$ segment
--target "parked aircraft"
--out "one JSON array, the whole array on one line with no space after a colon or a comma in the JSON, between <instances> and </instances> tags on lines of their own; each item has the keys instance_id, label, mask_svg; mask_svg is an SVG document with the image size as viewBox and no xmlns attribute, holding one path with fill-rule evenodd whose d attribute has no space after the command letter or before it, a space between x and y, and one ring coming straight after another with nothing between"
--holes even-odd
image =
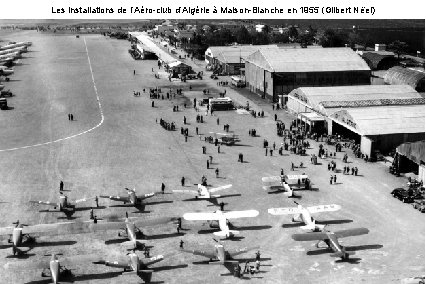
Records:
<instances>
[{"instance_id":1,"label":"parked aircraft","mask_svg":"<svg viewBox=\"0 0 426 284\"><path fill-rule=\"evenodd\" d=\"M27 47L17 47L13 48L4 50L0 50L0 55L6 55L8 54L17 52L21 54L22 53L27 52Z\"/></svg>"},{"instance_id":2,"label":"parked aircraft","mask_svg":"<svg viewBox=\"0 0 426 284\"><path fill-rule=\"evenodd\" d=\"M9 53L4 55L0 55L0 60L8 59L12 58L10 59L14 60L22 57L20 53L18 52L11 52L13 53Z\"/></svg>"},{"instance_id":3,"label":"parked aircraft","mask_svg":"<svg viewBox=\"0 0 426 284\"><path fill-rule=\"evenodd\" d=\"M294 202L298 207L277 208L272 208L268 209L268 213L272 215L294 215L292 219L293 222L302 222L306 225L301 227L303 229L317 231L321 231L326 225L322 225L316 224L316 219L312 218L311 214L315 213L336 211L341 209L340 205L333 204L329 205L320 205L309 207L304 207L295 201Z\"/></svg>"},{"instance_id":4,"label":"parked aircraft","mask_svg":"<svg viewBox=\"0 0 426 284\"><path fill-rule=\"evenodd\" d=\"M123 274L135 274L141 278L146 283L151 282L152 274L156 269L149 269L148 266L163 260L165 256L161 255L158 255L145 260L141 260L137 254L134 251L127 254L127 261L117 261L99 260L92 262L95 264L100 264L113 267L121 268L124 270Z\"/></svg>"},{"instance_id":5,"label":"parked aircraft","mask_svg":"<svg viewBox=\"0 0 426 284\"><path fill-rule=\"evenodd\" d=\"M217 195L211 194L221 190L231 188L232 186L231 184L218 187L214 188L207 188L207 187L200 184L198 184L198 190L173 190L173 192L180 193L185 193L194 195L194 198L190 199L187 199L187 201L203 200L207 200L215 205L219 206L217 199L218 198L230 197L235 196L240 196L240 194L221 195Z\"/></svg>"},{"instance_id":6,"label":"parked aircraft","mask_svg":"<svg viewBox=\"0 0 426 284\"><path fill-rule=\"evenodd\" d=\"M293 191L289 185L285 182L283 177L279 176L273 176L269 177L262 177L262 182L268 184L268 185L263 186L264 191L274 192L272 193L279 192L284 192L284 196L285 195L289 197L293 197Z\"/></svg>"},{"instance_id":7,"label":"parked aircraft","mask_svg":"<svg viewBox=\"0 0 426 284\"><path fill-rule=\"evenodd\" d=\"M218 243L214 247L214 249L205 250L187 249L182 249L182 251L196 255L200 255L205 257L209 259L208 264L219 264L225 266L229 270L232 275L233 271L234 273L235 265L245 260L237 260L233 258L236 256L259 248L259 246L250 247L246 247L239 249L230 250L226 251L223 245Z\"/></svg>"},{"instance_id":8,"label":"parked aircraft","mask_svg":"<svg viewBox=\"0 0 426 284\"><path fill-rule=\"evenodd\" d=\"M132 218L131 222L128 217L123 221L105 221L101 220L73 222L67 222L48 224L28 225L24 225L17 221L15 227L8 227L0 228L0 239L8 238L13 250L13 254L22 253L22 251L18 248L24 246L28 242L34 242L36 237L41 236L49 236L75 234L90 233L99 231L118 230L126 230L127 236L130 240L130 242L135 248L137 245L137 241L136 237L137 231L136 226L147 226L161 224L176 221L176 218L172 217L160 217L158 218ZM127 229L123 229L124 226Z\"/></svg>"},{"instance_id":9,"label":"parked aircraft","mask_svg":"<svg viewBox=\"0 0 426 284\"><path fill-rule=\"evenodd\" d=\"M69 278L73 275L70 269L66 268L63 264L72 265L76 263L80 263L87 257L79 255L71 257L67 257L58 259L58 254L52 253L49 260L45 259L40 261L30 261L10 262L3 266L6 269L11 269L15 270L20 269L20 270L43 269L40 276L45 277L50 277L53 283L57 284L61 280ZM95 258L91 257L92 261Z\"/></svg>"},{"instance_id":10,"label":"parked aircraft","mask_svg":"<svg viewBox=\"0 0 426 284\"><path fill-rule=\"evenodd\" d=\"M130 189L126 187L125 190L127 190L127 196L122 196L102 195L98 197L105 198L109 198L110 200L119 201L123 202L125 204L129 203L131 205L138 207L138 205L142 205L144 200L151 197L155 196L157 194L154 192L149 193L142 195L144 196L136 196L136 188Z\"/></svg>"},{"instance_id":11,"label":"parked aircraft","mask_svg":"<svg viewBox=\"0 0 426 284\"><path fill-rule=\"evenodd\" d=\"M339 257L343 260L349 259L349 256L355 254L355 252L347 252L344 246L340 245L338 241L338 238L368 234L369 230L366 228L356 228L352 229L348 229L334 232L329 231L319 232L313 232L301 234L293 234L292 238L297 241L308 241L319 240L315 247L319 248L319 243L324 242L334 253L330 255L333 257Z\"/></svg>"},{"instance_id":12,"label":"parked aircraft","mask_svg":"<svg viewBox=\"0 0 426 284\"><path fill-rule=\"evenodd\" d=\"M213 234L221 237L230 238L239 233L239 231L234 230L230 230L229 223L228 219L242 218L249 217L255 217L259 215L259 211L255 210L235 211L223 212L219 210L212 213L185 213L182 217L186 220L193 220L214 221L218 221L218 226L220 230L219 232L214 232Z\"/></svg>"},{"instance_id":13,"label":"parked aircraft","mask_svg":"<svg viewBox=\"0 0 426 284\"><path fill-rule=\"evenodd\" d=\"M8 75L9 76L11 75L14 74L14 70L3 66L0 66L0 76L2 76L6 77L6 81L9 81Z\"/></svg>"},{"instance_id":14,"label":"parked aircraft","mask_svg":"<svg viewBox=\"0 0 426 284\"><path fill-rule=\"evenodd\" d=\"M68 218L72 216L76 211L87 210L89 210L93 207L88 207L76 208L76 205L73 204L69 201L68 200L67 196L66 196L61 193L59 197L59 201L57 203L48 201L30 201L30 203L36 204L40 204L45 205L54 206L54 210L58 209L57 213L58 212L63 212ZM86 198L80 199L75 201L75 204L95 199L97 197L89 197L91 198Z\"/></svg>"},{"instance_id":15,"label":"parked aircraft","mask_svg":"<svg viewBox=\"0 0 426 284\"><path fill-rule=\"evenodd\" d=\"M0 46L0 50L4 50L20 47L25 47L23 46L27 47L32 45L32 43L30 42L13 42L15 43L10 43L6 45L2 46Z\"/></svg>"}]
</instances>

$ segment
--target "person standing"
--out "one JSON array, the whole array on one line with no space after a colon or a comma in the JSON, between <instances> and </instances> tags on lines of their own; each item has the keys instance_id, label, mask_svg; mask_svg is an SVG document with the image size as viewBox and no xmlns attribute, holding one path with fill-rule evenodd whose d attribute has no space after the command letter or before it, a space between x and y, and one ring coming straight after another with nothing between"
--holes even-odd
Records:
<instances>
[{"instance_id":1,"label":"person standing","mask_svg":"<svg viewBox=\"0 0 426 284\"><path fill-rule=\"evenodd\" d=\"M74 119L72 112L70 115L71 119L71 121L73 121L73 117Z\"/></svg>"},{"instance_id":2,"label":"person standing","mask_svg":"<svg viewBox=\"0 0 426 284\"><path fill-rule=\"evenodd\" d=\"M217 179L219 176L219 170L217 167L215 171L216 177Z\"/></svg>"},{"instance_id":3,"label":"person standing","mask_svg":"<svg viewBox=\"0 0 426 284\"><path fill-rule=\"evenodd\" d=\"M96 207L99 207L98 200L98 196L95 196L95 199Z\"/></svg>"},{"instance_id":4,"label":"person standing","mask_svg":"<svg viewBox=\"0 0 426 284\"><path fill-rule=\"evenodd\" d=\"M62 180L60 182L60 192L62 192L64 187L64 184Z\"/></svg>"},{"instance_id":5,"label":"person standing","mask_svg":"<svg viewBox=\"0 0 426 284\"><path fill-rule=\"evenodd\" d=\"M180 240L180 245L178 246L182 249L183 249L184 241L182 240Z\"/></svg>"},{"instance_id":6,"label":"person standing","mask_svg":"<svg viewBox=\"0 0 426 284\"><path fill-rule=\"evenodd\" d=\"M69 122L71 119L71 115L69 113L68 116Z\"/></svg>"},{"instance_id":7,"label":"person standing","mask_svg":"<svg viewBox=\"0 0 426 284\"><path fill-rule=\"evenodd\" d=\"M136 71L134 70L133 74L135 75Z\"/></svg>"},{"instance_id":8,"label":"person standing","mask_svg":"<svg viewBox=\"0 0 426 284\"><path fill-rule=\"evenodd\" d=\"M217 125L219 125L219 116L217 119Z\"/></svg>"},{"instance_id":9,"label":"person standing","mask_svg":"<svg viewBox=\"0 0 426 284\"><path fill-rule=\"evenodd\" d=\"M209 160L207 160L207 169L209 169Z\"/></svg>"},{"instance_id":10,"label":"person standing","mask_svg":"<svg viewBox=\"0 0 426 284\"><path fill-rule=\"evenodd\" d=\"M330 185L332 185L333 181L333 175L331 175L330 178Z\"/></svg>"},{"instance_id":11,"label":"person standing","mask_svg":"<svg viewBox=\"0 0 426 284\"><path fill-rule=\"evenodd\" d=\"M182 177L181 180L181 186L185 186L185 177Z\"/></svg>"},{"instance_id":12,"label":"person standing","mask_svg":"<svg viewBox=\"0 0 426 284\"><path fill-rule=\"evenodd\" d=\"M218 205L220 206L220 211L222 211L223 213L225 204L226 203L222 202Z\"/></svg>"},{"instance_id":13,"label":"person standing","mask_svg":"<svg viewBox=\"0 0 426 284\"><path fill-rule=\"evenodd\" d=\"M164 194L165 190L165 184L163 183L162 182L161 187L162 194Z\"/></svg>"},{"instance_id":14,"label":"person standing","mask_svg":"<svg viewBox=\"0 0 426 284\"><path fill-rule=\"evenodd\" d=\"M334 175L333 180L334 178L334 183L336 183L337 179L336 175Z\"/></svg>"},{"instance_id":15,"label":"person standing","mask_svg":"<svg viewBox=\"0 0 426 284\"><path fill-rule=\"evenodd\" d=\"M218 150L218 153L220 153L220 145L218 145L218 149L217 147Z\"/></svg>"}]
</instances>

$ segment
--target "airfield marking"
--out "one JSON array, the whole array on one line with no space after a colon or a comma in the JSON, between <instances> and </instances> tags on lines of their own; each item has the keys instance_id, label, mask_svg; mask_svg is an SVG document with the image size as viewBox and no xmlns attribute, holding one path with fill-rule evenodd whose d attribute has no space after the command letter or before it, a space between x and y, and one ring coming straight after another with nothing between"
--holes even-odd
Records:
<instances>
[{"instance_id":1,"label":"airfield marking","mask_svg":"<svg viewBox=\"0 0 426 284\"><path fill-rule=\"evenodd\" d=\"M84 40L85 47L90 70L93 84L101 116L101 121L95 126L85 131L69 136L51 141L36 144L19 147L12 148L6 149L0 149L0 152L12 151L17 150L36 147L41 146L47 145L63 141L74 138L81 135L85 134L99 127L103 124L104 120L104 116L102 107L99 96L94 78L93 72L89 55L85 38L83 38Z\"/></svg>"}]
</instances>

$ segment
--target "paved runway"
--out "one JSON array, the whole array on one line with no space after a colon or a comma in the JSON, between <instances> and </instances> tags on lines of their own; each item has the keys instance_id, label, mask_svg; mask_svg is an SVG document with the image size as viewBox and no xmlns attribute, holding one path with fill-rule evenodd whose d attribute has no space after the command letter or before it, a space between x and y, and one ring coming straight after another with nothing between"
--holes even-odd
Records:
<instances>
[{"instance_id":1,"label":"paved runway","mask_svg":"<svg viewBox=\"0 0 426 284\"><path fill-rule=\"evenodd\" d=\"M260 213L258 218L236 220L234 225L247 227L239 241L225 241L225 246L231 248L259 245L263 257L272 259L262 263L261 273L243 280L218 275L228 272L225 267L196 265L191 262L205 260L201 257L181 253L178 248L181 238L187 246L214 246L213 234L198 234L199 229L208 229L203 222L183 222L185 235L176 238L174 225L159 226L143 230L148 235L158 235L157 239L147 241L152 246L151 255L171 253L170 257L154 266L174 266L188 263L189 267L164 270L153 274L153 281L168 283L243 283L248 281L255 283L399 283L400 278L425 275L425 228L424 215L395 199L388 193L405 183L405 179L389 175L383 163L367 164L356 158L348 150L350 165L359 167L361 176L357 177L337 174L338 184L330 186L327 165L330 159L320 161L322 165L310 165L309 156L284 155L265 156L262 146L263 139L280 144L281 139L276 136L272 108L256 99L250 100L250 104L266 111L266 118L257 118L235 112L217 112L205 118L206 123L200 125L194 120L197 114L193 108L184 109L183 104L190 106L193 98L201 99L203 89L210 88L211 92L224 90L209 78L183 83L154 78L153 70L159 72L156 61L134 61L127 52L129 42L93 35L80 37L23 31L0 35L1 39L31 41L33 45L22 61L24 65L14 67L15 73L6 87L17 95L7 100L13 109L0 112L0 199L1 227L9 226L18 219L27 224L63 222L61 213L38 213L43 207L29 204L30 200L58 200L60 180L64 180L66 193L71 200L98 195L126 195L124 187L134 188L141 194L159 190L162 182L166 183L166 192L180 188L180 177L185 176L188 189L195 189L194 183L199 183L203 174L211 185L234 184L225 193L242 193L242 196L225 199L227 210L257 209ZM307 206L334 203L343 206L340 211L314 216L321 220L336 220L327 228L334 230L357 227L370 228L369 235L342 239L342 245L358 249L354 258L360 258L357 263L338 262L327 253L307 253L317 250L311 242L294 242L290 236L302 230L289 226L292 217L267 215L267 208L294 206L293 200L279 194L266 194L262 188L261 177L271 175L278 175L282 167L289 174L291 161L298 165L302 160L306 168L294 171L308 174L318 191L301 192L300 203ZM39 243L49 242L50 246L34 247L26 260L40 260L48 253L62 251L64 255L97 254L114 257L127 252L117 244L106 245L105 241L117 238L117 232L106 233L40 238ZM147 205L144 213L138 213L136 209L107 207L118 203L100 200L107 209L96 211L99 217L116 214L123 217L126 211L132 216L159 216L217 210L206 202L185 202L186 197L178 194L168 194L150 199L161 204ZM133 275L119 276L112 273L117 269L82 262L75 265L74 273L81 276L78 282L103 283L140 283ZM241 139L241 145L232 147L222 146L220 155L212 144L206 144L195 135L195 126L203 134L213 131L222 133L225 122ZM38 269L23 273L2 269L7 262L23 260L10 258L11 248L1 248L0 253L0 283L22 283L41 279ZM169 88L183 88L184 95L171 100L155 100L155 108L151 108L151 100L142 90L160 86L165 94ZM155 122L161 118L176 122L179 131L168 132ZM190 136L187 143L180 133L184 115L188 118ZM247 99L228 86L227 95L242 103ZM87 221L90 211L79 211L73 216ZM281 110L278 115L288 126L291 116ZM213 155L213 169L206 170L206 160ZM261 137L250 137L247 131L254 127ZM1 151L43 143L50 144L9 151ZM247 163L237 163L238 153L243 153ZM338 168L343 168L341 152L336 157ZM312 142L313 147L307 154L317 153L318 143ZM73 113L77 121L68 121L67 113ZM215 179L214 168L219 168L221 178ZM141 97L133 97L133 90L142 92ZM172 112L173 105L179 105L180 112ZM202 154L202 145L207 146L207 155ZM97 98L102 107L104 122L102 118ZM240 257L255 257L253 252ZM90 132L71 137L98 126ZM72 138L49 143L67 137ZM219 116L220 126L215 122ZM160 203L168 200L173 203Z\"/></svg>"}]
</instances>

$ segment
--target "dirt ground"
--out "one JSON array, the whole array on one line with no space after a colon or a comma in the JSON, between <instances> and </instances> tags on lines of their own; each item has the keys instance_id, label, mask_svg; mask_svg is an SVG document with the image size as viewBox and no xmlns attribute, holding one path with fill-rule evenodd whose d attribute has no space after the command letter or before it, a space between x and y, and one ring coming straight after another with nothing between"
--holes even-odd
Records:
<instances>
[{"instance_id":1,"label":"dirt ground","mask_svg":"<svg viewBox=\"0 0 426 284\"><path fill-rule=\"evenodd\" d=\"M126 195L124 187L133 188L140 194L159 191L164 181L167 195L152 198L153 205L147 205L144 214L133 208L108 207L117 203L102 198L99 203L106 209L95 210L99 218L111 215L124 216L126 211L131 216L181 216L186 212L200 212L217 210L206 201L194 202L183 201L188 197L171 193L171 189L181 189L180 180L184 175L187 189L195 189L203 174L212 186L232 184L223 194L241 194L241 196L224 199L226 210L257 209L261 214L256 218L234 220L233 225L241 227L241 238L224 241L225 247L230 249L258 245L263 259L260 273L239 280L231 276L220 276L228 272L224 266L192 264L207 259L178 251L181 239L186 247L208 248L215 244L205 222L183 222L184 234L177 236L174 224L144 228L144 233L153 236L146 243L152 247L150 255L165 254L165 260L153 266L165 268L153 274L154 283L328 283L400 283L401 278L425 275L425 220L423 214L392 197L390 193L394 188L403 186L407 179L389 174L384 163L365 163L348 151L350 166L359 168L359 177L337 173L337 184L330 185L327 164L331 159L320 160L321 165L311 165L309 155L318 152L318 143L312 141L307 157L292 154L265 156L263 139L280 144L282 139L275 134L274 112L288 126L293 117L284 111L273 111L270 103L244 90L221 87L205 73L203 80L169 82L155 60L134 61L128 53L129 42L97 35L85 36L46 34L29 31L14 32L0 31L1 40L34 42L20 65L14 67L15 73L5 85L16 95L7 101L13 109L0 112L0 199L1 227L11 226L17 220L29 225L67 221L62 214L38 211L47 208L30 204L30 200L58 200L60 179L64 181L66 193L71 200L98 195ZM272 216L267 213L267 208L295 206L293 201L280 194L267 194L262 188L261 177L279 175L281 169L291 174L290 163L306 165L303 169L298 168L293 172L308 174L316 190L298 192L302 197L296 201L304 205L337 204L343 206L340 211L316 215L316 220L330 220L329 230L363 227L370 229L370 234L342 239L341 244L356 250L353 262L343 262L316 248L314 242L296 242L291 239L291 234L303 232L291 222L291 216ZM116 231L88 234L48 237L39 237L37 245L25 257L13 258L5 240L0 250L0 283L51 283L40 276L41 270L7 270L2 267L8 262L44 260L49 253L60 252L66 257L81 255L100 255L113 260L128 253L119 243ZM211 93L227 90L226 94L240 104L248 103L257 110L264 110L266 118L257 118L236 111L215 112L213 116L205 116L203 124L196 123L197 112L190 106L193 98L202 99L202 89L209 89ZM119 269L97 265L82 260L69 266L77 277L73 281L84 283L140 283L141 279L131 275L120 276ZM220 155L213 144L206 144L203 138L209 131L222 132L225 123L242 140L238 145L230 147L222 146ZM164 95L170 89L183 88L183 95L169 100L156 100L154 109L145 90L161 86ZM177 123L178 131L166 131L155 121L161 118ZM188 121L189 137L187 143L180 132L185 115ZM89 210L75 213L76 221L89 219ZM343 152L336 155L337 168L342 169ZM210 155L214 157L212 168L206 170L206 161ZM204 63L188 61L199 72ZM246 163L237 163L238 153L243 153ZM259 137L248 136L248 130L255 128ZM239 257L255 258L254 250ZM69 122L67 113L74 113L75 121ZM220 168L220 178L215 177L214 168ZM141 92L141 97L133 97L134 90ZM172 112L173 105L179 105L179 112ZM195 134L195 126L202 135L202 140ZM160 79L155 79L153 70L160 73ZM202 146L207 146L207 155L202 154ZM94 206L91 201L85 206Z\"/></svg>"}]
</instances>

